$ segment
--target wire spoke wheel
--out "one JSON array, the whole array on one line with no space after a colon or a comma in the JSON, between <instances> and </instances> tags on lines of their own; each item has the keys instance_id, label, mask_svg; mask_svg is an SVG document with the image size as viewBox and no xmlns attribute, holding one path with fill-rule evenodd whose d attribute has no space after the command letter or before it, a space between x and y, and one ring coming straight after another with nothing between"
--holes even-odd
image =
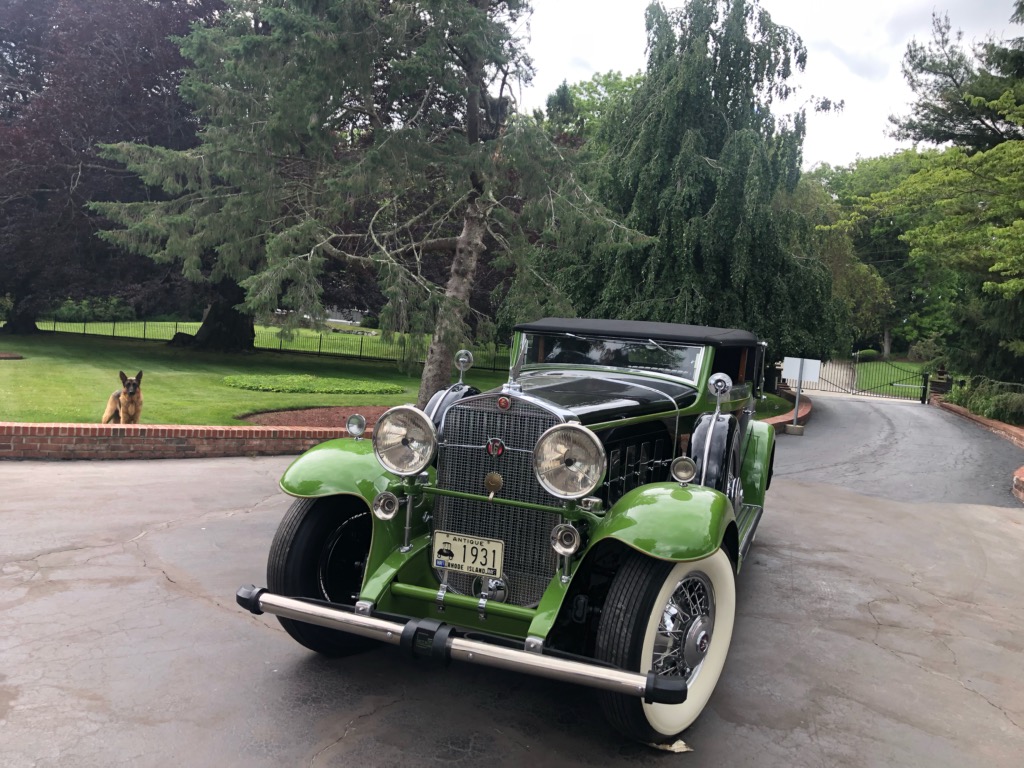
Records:
<instances>
[{"instance_id":1,"label":"wire spoke wheel","mask_svg":"<svg viewBox=\"0 0 1024 768\"><path fill-rule=\"evenodd\" d=\"M705 707L721 674L730 645L735 613L735 586L732 563L722 549L699 561L674 563L655 560L635 552L622 565L611 586L598 629L597 657L626 669L687 679L688 699L682 704L647 704L641 699L612 693L601 693L602 707L610 723L626 735L644 742L658 743L671 740L691 724Z\"/></svg>"}]
</instances>

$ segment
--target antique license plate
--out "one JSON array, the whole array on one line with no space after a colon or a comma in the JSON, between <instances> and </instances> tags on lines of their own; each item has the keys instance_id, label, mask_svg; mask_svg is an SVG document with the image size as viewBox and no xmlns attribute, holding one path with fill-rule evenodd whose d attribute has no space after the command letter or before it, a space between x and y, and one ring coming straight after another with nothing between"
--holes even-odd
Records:
<instances>
[{"instance_id":1,"label":"antique license plate","mask_svg":"<svg viewBox=\"0 0 1024 768\"><path fill-rule=\"evenodd\" d=\"M434 567L458 572L491 576L500 576L502 572L503 552L503 541L473 537L442 531L435 531L433 535L432 550Z\"/></svg>"}]
</instances>

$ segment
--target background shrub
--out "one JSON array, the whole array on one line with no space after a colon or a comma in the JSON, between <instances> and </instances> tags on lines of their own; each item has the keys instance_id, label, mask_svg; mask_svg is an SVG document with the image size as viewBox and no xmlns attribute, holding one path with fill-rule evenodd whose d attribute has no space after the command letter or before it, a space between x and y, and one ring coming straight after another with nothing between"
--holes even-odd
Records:
<instances>
[{"instance_id":1,"label":"background shrub","mask_svg":"<svg viewBox=\"0 0 1024 768\"><path fill-rule=\"evenodd\" d=\"M392 384L363 380L319 377L311 375L235 375L224 377L223 383L231 387L264 392L326 394L400 394L405 391L402 387Z\"/></svg>"},{"instance_id":2,"label":"background shrub","mask_svg":"<svg viewBox=\"0 0 1024 768\"><path fill-rule=\"evenodd\" d=\"M867 362L877 360L881 354L878 350L870 349L866 349L855 353L858 362Z\"/></svg>"},{"instance_id":3,"label":"background shrub","mask_svg":"<svg viewBox=\"0 0 1024 768\"><path fill-rule=\"evenodd\" d=\"M105 322L128 321L136 319L133 307L125 303L122 299L115 297L105 297L101 298L87 298L79 300L68 298L53 312L53 319L62 322Z\"/></svg>"}]
</instances>

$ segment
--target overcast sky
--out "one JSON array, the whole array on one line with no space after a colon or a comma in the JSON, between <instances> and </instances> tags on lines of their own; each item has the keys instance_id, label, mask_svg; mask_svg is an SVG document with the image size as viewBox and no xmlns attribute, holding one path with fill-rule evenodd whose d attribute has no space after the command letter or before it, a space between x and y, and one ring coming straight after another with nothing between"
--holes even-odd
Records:
<instances>
[{"instance_id":1,"label":"overcast sky","mask_svg":"<svg viewBox=\"0 0 1024 768\"><path fill-rule=\"evenodd\" d=\"M802 87L788 112L811 94L845 101L845 109L838 114L810 115L804 149L805 168L821 162L844 166L858 158L891 153L902 146L886 136L888 114L906 114L911 95L900 70L907 43L915 37L922 43L930 39L932 12L948 13L954 29L963 29L965 42L983 41L990 32L1000 38L1024 36L1024 28L1010 23L1012 0L762 0L761 4L776 22L793 28L809 49L806 71L796 82ZM631 74L646 67L644 13L649 0L534 0L528 47L537 71L533 86L523 91L521 107L527 111L543 106L548 95L565 79L571 84L612 69ZM681 7L682 1L665 2L667 7Z\"/></svg>"}]
</instances>

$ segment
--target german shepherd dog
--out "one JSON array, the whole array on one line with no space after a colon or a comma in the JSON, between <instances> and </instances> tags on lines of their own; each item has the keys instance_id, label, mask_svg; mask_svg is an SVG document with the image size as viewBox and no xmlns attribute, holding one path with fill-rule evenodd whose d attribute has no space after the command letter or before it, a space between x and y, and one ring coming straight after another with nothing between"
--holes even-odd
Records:
<instances>
[{"instance_id":1,"label":"german shepherd dog","mask_svg":"<svg viewBox=\"0 0 1024 768\"><path fill-rule=\"evenodd\" d=\"M113 392L108 399L101 423L139 424L143 403L143 396L141 390L141 381L144 373L140 370L135 377L127 377L123 371L119 372L122 385L122 389Z\"/></svg>"}]
</instances>

